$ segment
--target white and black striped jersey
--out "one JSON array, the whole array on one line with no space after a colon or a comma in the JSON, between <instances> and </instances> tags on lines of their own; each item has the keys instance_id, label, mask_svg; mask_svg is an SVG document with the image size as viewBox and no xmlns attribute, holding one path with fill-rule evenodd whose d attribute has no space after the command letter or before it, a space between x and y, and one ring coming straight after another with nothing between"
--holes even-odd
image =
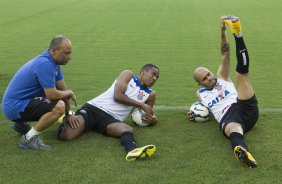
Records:
<instances>
[{"instance_id":1,"label":"white and black striped jersey","mask_svg":"<svg viewBox=\"0 0 282 184\"><path fill-rule=\"evenodd\" d=\"M131 112L133 108L132 106L125 105L118 102L114 100L114 90L116 82L116 79L109 89L97 97L87 102L87 103L92 105L106 112L115 118L121 121L124 121L128 116ZM128 98L138 101L143 102L145 102L148 98L151 92L151 88L142 86L138 79L135 75L132 74L132 78L129 82L126 89L125 94Z\"/></svg>"},{"instance_id":2,"label":"white and black striped jersey","mask_svg":"<svg viewBox=\"0 0 282 184\"><path fill-rule=\"evenodd\" d=\"M214 116L217 121L220 122L220 121L231 105L232 104L237 102L237 98L238 96L237 92L233 83L219 78L216 78L217 80L216 84L213 89L202 88L197 91L200 95L203 104L210 109Z\"/></svg>"}]
</instances>

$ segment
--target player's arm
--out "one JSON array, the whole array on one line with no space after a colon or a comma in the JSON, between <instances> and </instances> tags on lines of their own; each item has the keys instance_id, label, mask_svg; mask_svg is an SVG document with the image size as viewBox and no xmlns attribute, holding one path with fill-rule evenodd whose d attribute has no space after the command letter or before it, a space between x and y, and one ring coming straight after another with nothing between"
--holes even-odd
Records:
<instances>
[{"instance_id":1,"label":"player's arm","mask_svg":"<svg viewBox=\"0 0 282 184\"><path fill-rule=\"evenodd\" d=\"M127 86L132 77L132 72L128 70L124 70L118 77L115 85L114 92L114 100L125 105L136 107L140 108L146 112L152 114L152 108L148 105L144 103L128 98L125 94L125 92L127 88Z\"/></svg>"},{"instance_id":2,"label":"player's arm","mask_svg":"<svg viewBox=\"0 0 282 184\"><path fill-rule=\"evenodd\" d=\"M77 106L77 102L76 97L73 91L69 90L67 90L65 83L63 79L63 76L60 68L54 72L53 65L49 63L51 62L42 62L40 66L35 69L34 73L43 89L46 96L49 100L55 100L72 99L75 103ZM58 72L56 76L55 72Z\"/></svg>"},{"instance_id":3,"label":"player's arm","mask_svg":"<svg viewBox=\"0 0 282 184\"><path fill-rule=\"evenodd\" d=\"M60 90L56 89L58 88L61 89L66 89L66 87L62 82L64 83L65 82L61 81L60 80L59 85L57 81L56 86L57 88L45 88L44 89L46 96L49 100L56 100L60 99L64 101L65 103L66 108L64 109L67 115L70 109L69 99L71 98L75 102L75 106L77 106L77 102L75 94L70 90ZM75 117L77 116L68 116L68 122L72 128L74 128L78 127L79 123L79 120Z\"/></svg>"},{"instance_id":4,"label":"player's arm","mask_svg":"<svg viewBox=\"0 0 282 184\"><path fill-rule=\"evenodd\" d=\"M76 107L77 106L77 102L76 97L73 91L69 90L59 90L56 88L44 88L44 91L46 96L49 100L68 99L72 99L75 103Z\"/></svg>"},{"instance_id":5,"label":"player's arm","mask_svg":"<svg viewBox=\"0 0 282 184\"><path fill-rule=\"evenodd\" d=\"M141 119L143 120L150 123L150 124L154 124L158 123L158 119L154 111L152 110L153 113L152 114L146 113L145 112L145 116ZM155 105L156 96L156 92L154 91L152 91L149 96L145 103L151 107L153 110L154 103Z\"/></svg>"},{"instance_id":6,"label":"player's arm","mask_svg":"<svg viewBox=\"0 0 282 184\"><path fill-rule=\"evenodd\" d=\"M74 115L70 115L69 112L71 110L70 105L69 99L72 98L70 99L74 100L76 106L77 106L77 102L76 97L73 93L73 96L69 98L65 98L61 99L65 102L65 114L67 115L68 121L66 121L70 124L71 128L75 129L76 128L78 127L80 123L79 119L75 116ZM67 87L63 79L61 80L56 81L56 89L60 91L66 91L67 89Z\"/></svg>"},{"instance_id":7,"label":"player's arm","mask_svg":"<svg viewBox=\"0 0 282 184\"><path fill-rule=\"evenodd\" d=\"M224 20L225 16L222 16L220 19L221 37L221 64L218 70L217 75L219 77L223 79L223 80L230 81L230 48L228 38L227 40L226 29L225 24L223 20Z\"/></svg>"},{"instance_id":8,"label":"player's arm","mask_svg":"<svg viewBox=\"0 0 282 184\"><path fill-rule=\"evenodd\" d=\"M56 86L57 90L66 91L67 89L67 87L64 80L63 79L61 80L56 81ZM69 98L64 98L62 99L65 103L66 108L66 112L67 114L70 110L71 109L70 106ZM73 100L74 100L76 106L77 106L77 102L75 94L74 96L70 98Z\"/></svg>"},{"instance_id":9,"label":"player's arm","mask_svg":"<svg viewBox=\"0 0 282 184\"><path fill-rule=\"evenodd\" d=\"M56 81L56 87L58 90L62 90L63 91L67 90L66 84L65 83L63 79L62 80ZM61 100L63 100L64 101L65 105L65 113L68 114L68 112L69 112L71 108L70 109L70 104L69 99L65 98Z\"/></svg>"},{"instance_id":10,"label":"player's arm","mask_svg":"<svg viewBox=\"0 0 282 184\"><path fill-rule=\"evenodd\" d=\"M199 91L196 92L196 96L200 102L201 101L202 101Z\"/></svg>"}]
</instances>

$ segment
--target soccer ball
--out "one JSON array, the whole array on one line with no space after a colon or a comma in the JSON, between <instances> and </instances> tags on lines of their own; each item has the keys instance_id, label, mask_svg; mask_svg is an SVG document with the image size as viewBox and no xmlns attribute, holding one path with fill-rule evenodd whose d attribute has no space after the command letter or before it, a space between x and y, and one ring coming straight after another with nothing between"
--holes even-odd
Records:
<instances>
[{"instance_id":1,"label":"soccer ball","mask_svg":"<svg viewBox=\"0 0 282 184\"><path fill-rule=\"evenodd\" d=\"M142 118L145 114L146 113L142 110L138 108L134 108L131 114L132 121L137 125L140 126L148 126L149 124L142 120Z\"/></svg>"},{"instance_id":2,"label":"soccer ball","mask_svg":"<svg viewBox=\"0 0 282 184\"><path fill-rule=\"evenodd\" d=\"M209 109L200 102L196 102L190 107L190 111L196 122L204 122L209 120Z\"/></svg>"}]
</instances>

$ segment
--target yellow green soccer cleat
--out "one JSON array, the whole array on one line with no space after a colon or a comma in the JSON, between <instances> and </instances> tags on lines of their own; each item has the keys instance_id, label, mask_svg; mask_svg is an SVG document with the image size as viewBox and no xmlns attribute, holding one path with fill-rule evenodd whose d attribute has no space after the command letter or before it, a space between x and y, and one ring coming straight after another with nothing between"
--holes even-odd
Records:
<instances>
[{"instance_id":1,"label":"yellow green soccer cleat","mask_svg":"<svg viewBox=\"0 0 282 184\"><path fill-rule=\"evenodd\" d=\"M146 159L152 156L156 150L156 147L153 145L146 145L146 146L139 148L137 148L129 152L128 153L126 157L126 160L129 161L141 160Z\"/></svg>"},{"instance_id":2,"label":"yellow green soccer cleat","mask_svg":"<svg viewBox=\"0 0 282 184\"><path fill-rule=\"evenodd\" d=\"M250 168L254 168L257 167L257 163L250 153L247 151L246 150L246 149L241 146L236 146L234 149L234 153L236 158L242 162L243 162L249 166Z\"/></svg>"},{"instance_id":3,"label":"yellow green soccer cleat","mask_svg":"<svg viewBox=\"0 0 282 184\"><path fill-rule=\"evenodd\" d=\"M57 123L61 124L64 120L65 114L62 115L62 117L61 115L57 121ZM76 113L74 111L70 110L68 114L69 115L73 115Z\"/></svg>"},{"instance_id":4,"label":"yellow green soccer cleat","mask_svg":"<svg viewBox=\"0 0 282 184\"><path fill-rule=\"evenodd\" d=\"M238 17L232 16L227 16L224 20L225 23L229 25L232 33L235 34L240 34L241 30L240 19Z\"/></svg>"},{"instance_id":5,"label":"yellow green soccer cleat","mask_svg":"<svg viewBox=\"0 0 282 184\"><path fill-rule=\"evenodd\" d=\"M57 123L61 124L62 123L65 116L65 114L63 114L57 121Z\"/></svg>"}]
</instances>

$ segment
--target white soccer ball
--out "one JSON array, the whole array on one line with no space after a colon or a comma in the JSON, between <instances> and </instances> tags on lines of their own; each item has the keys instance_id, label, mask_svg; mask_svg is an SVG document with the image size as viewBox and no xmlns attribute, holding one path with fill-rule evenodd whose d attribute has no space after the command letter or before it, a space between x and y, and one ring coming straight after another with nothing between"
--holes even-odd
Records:
<instances>
[{"instance_id":1,"label":"white soccer ball","mask_svg":"<svg viewBox=\"0 0 282 184\"><path fill-rule=\"evenodd\" d=\"M145 114L146 113L142 110L138 108L134 108L131 114L132 121L137 125L140 126L148 126L149 124L142 120L142 118Z\"/></svg>"},{"instance_id":2,"label":"white soccer ball","mask_svg":"<svg viewBox=\"0 0 282 184\"><path fill-rule=\"evenodd\" d=\"M209 120L209 109L200 102L196 102L190 107L190 111L196 122L204 122Z\"/></svg>"}]
</instances>

